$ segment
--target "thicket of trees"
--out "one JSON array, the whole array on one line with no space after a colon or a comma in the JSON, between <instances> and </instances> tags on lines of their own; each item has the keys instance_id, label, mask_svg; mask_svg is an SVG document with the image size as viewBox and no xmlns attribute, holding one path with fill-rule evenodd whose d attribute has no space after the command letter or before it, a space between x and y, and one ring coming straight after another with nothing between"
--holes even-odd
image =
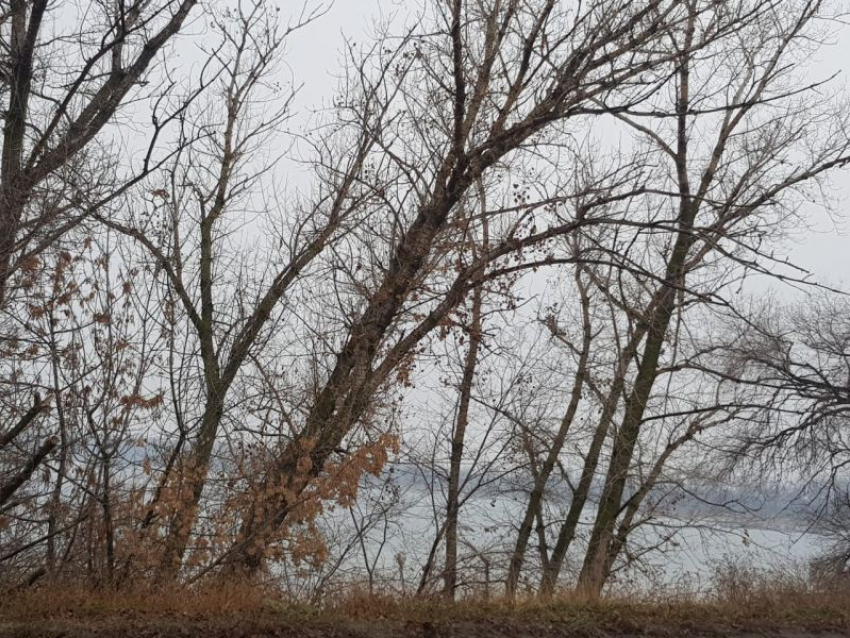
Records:
<instances>
[{"instance_id":1,"label":"thicket of trees","mask_svg":"<svg viewBox=\"0 0 850 638\"><path fill-rule=\"evenodd\" d=\"M272 579L295 595L317 597L354 581L381 588L389 564L404 591L425 594L552 592L563 586L597 597L615 574L676 535L643 533L722 469L751 475L791 466L800 480L825 476L824 517L846 541L850 316L841 292L818 292L798 311L760 302L751 278L805 279L782 257L783 241L817 207L831 207L830 184L850 162L850 110L843 92L808 66L838 28L841 2L820 0L425 0L365 43L347 43L334 99L307 119L298 113L296 83L286 81L287 38L318 28L327 7L317 4L278 7L267 1L94 0L76 3L0 1L0 114L3 120L0 214L0 565L4 586L71 580L115 588L139 581L186 584L218 576ZM421 553L386 555L401 536L416 537Z\"/></svg>"}]
</instances>

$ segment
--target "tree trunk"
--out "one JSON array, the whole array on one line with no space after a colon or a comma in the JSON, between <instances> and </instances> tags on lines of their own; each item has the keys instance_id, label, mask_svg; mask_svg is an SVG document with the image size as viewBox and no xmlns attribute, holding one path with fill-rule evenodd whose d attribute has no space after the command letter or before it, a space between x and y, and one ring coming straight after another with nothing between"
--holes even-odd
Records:
<instances>
[{"instance_id":1,"label":"tree trunk","mask_svg":"<svg viewBox=\"0 0 850 638\"><path fill-rule=\"evenodd\" d=\"M55 437L51 437L42 444L33 454L19 471L6 483L0 487L0 506L5 505L22 485L27 482L38 467L58 444L58 440Z\"/></svg>"},{"instance_id":2,"label":"tree trunk","mask_svg":"<svg viewBox=\"0 0 850 638\"><path fill-rule=\"evenodd\" d=\"M518 533L516 544L510 562L506 585L506 596L512 601L515 597L527 546L534 526L535 518L539 516L546 486L557 461L579 406L587 372L587 366L592 336L590 321L590 299L585 285L581 280L581 269L576 269L575 279L580 292L583 330L582 347L569 403L543 465L536 477Z\"/></svg>"},{"instance_id":3,"label":"tree trunk","mask_svg":"<svg viewBox=\"0 0 850 638\"><path fill-rule=\"evenodd\" d=\"M612 454L601 499L577 586L578 593L591 598L599 598L607 576L616 522L622 508L621 501L646 408L658 371L659 358L676 304L677 291L684 287L688 254L696 239L693 226L703 196L713 174L710 169L703 174L697 198L693 198L690 185L688 158L689 60L687 56L692 44L695 27L695 17L692 13L686 29L683 59L678 71L679 83L676 107L677 117L677 144L674 156L677 175L679 203L677 236L667 266L659 297L659 302L649 316L647 339L632 390L627 400L622 424L613 443ZM723 148L722 143L715 151L712 161L717 161Z\"/></svg>"},{"instance_id":4,"label":"tree trunk","mask_svg":"<svg viewBox=\"0 0 850 638\"><path fill-rule=\"evenodd\" d=\"M174 477L179 492L179 496L170 526L160 567L159 580L164 581L172 581L177 578L181 569L190 537L196 521L200 501L205 485L217 433L223 414L223 391L217 388L208 392L206 405L197 442L191 453Z\"/></svg>"},{"instance_id":5,"label":"tree trunk","mask_svg":"<svg viewBox=\"0 0 850 638\"><path fill-rule=\"evenodd\" d=\"M645 334L645 328L638 327L620 356L610 391L605 399L599 421L592 437L591 444L585 459L578 485L572 495L570 506L565 520L561 527L548 564L544 569L540 587L541 596L547 597L553 594L568 551L576 534L578 524L587 501L599 461L602 449L625 387L625 377L629 367Z\"/></svg>"},{"instance_id":6,"label":"tree trunk","mask_svg":"<svg viewBox=\"0 0 850 638\"><path fill-rule=\"evenodd\" d=\"M679 234L667 267L667 273L660 297L660 302L652 313L648 323L648 334L634 385L627 400L622 424L613 443L611 459L589 544L576 589L584 596L596 599L600 595L607 575L605 567L616 521L621 511L621 501L647 403L658 372L659 355L666 340L667 330L675 308L676 291L685 283L684 266L688 252L694 240L691 228L696 208L683 199L680 220L683 227Z\"/></svg>"},{"instance_id":7,"label":"tree trunk","mask_svg":"<svg viewBox=\"0 0 850 638\"><path fill-rule=\"evenodd\" d=\"M28 197L29 186L21 173L33 70L33 61L36 39L47 4L47 0L38 0L32 3L22 0L14 0L10 5L11 27L9 46L10 77L8 106L3 115L3 140L0 158L0 304L5 300L9 278L12 274L16 239L21 219ZM32 8L29 17L27 10L31 3Z\"/></svg>"},{"instance_id":8,"label":"tree trunk","mask_svg":"<svg viewBox=\"0 0 850 638\"><path fill-rule=\"evenodd\" d=\"M464 455L465 437L468 421L469 409L481 340L482 318L482 291L480 287L476 287L473 292L472 305L472 318L469 330L469 346L459 390L459 400L457 416L451 444L450 470L447 491L447 507L445 531L445 544L446 556L444 572L444 594L449 600L454 600L457 583L457 552L460 480L461 463Z\"/></svg>"}]
</instances>

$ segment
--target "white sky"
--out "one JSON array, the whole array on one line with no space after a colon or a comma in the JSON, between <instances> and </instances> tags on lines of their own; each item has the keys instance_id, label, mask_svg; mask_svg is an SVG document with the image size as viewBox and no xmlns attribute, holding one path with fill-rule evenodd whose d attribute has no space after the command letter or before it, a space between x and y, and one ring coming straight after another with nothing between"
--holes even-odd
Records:
<instances>
[{"instance_id":1,"label":"white sky","mask_svg":"<svg viewBox=\"0 0 850 638\"><path fill-rule=\"evenodd\" d=\"M319 105L331 97L336 84L335 73L339 70L345 36L362 43L366 41L375 23L394 15L403 22L421 6L419 0L335 0L326 15L306 29L294 35L290 41L286 58L292 74L303 86L298 102L301 112ZM832 220L815 206L804 212L815 228L815 232L800 233L787 247L792 262L811 271L819 282L850 289L850 169L841 174L835 173L833 177L836 194L840 200L839 211L843 219ZM832 44L811 60L810 79L825 78L837 72L839 76L835 82L847 87L850 96L850 22L840 26Z\"/></svg>"}]
</instances>

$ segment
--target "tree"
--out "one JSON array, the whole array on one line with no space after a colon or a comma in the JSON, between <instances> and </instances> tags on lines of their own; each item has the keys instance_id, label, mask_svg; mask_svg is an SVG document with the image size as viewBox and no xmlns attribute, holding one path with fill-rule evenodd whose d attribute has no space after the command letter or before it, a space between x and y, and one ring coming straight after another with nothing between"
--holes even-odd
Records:
<instances>
[{"instance_id":1,"label":"tree","mask_svg":"<svg viewBox=\"0 0 850 638\"><path fill-rule=\"evenodd\" d=\"M0 88L0 97L7 106L3 112L2 161L0 175L0 299L6 299L11 276L22 266L35 258L87 215L118 197L151 170L158 163L153 154L159 133L179 114L183 104L170 111L158 108L167 104L168 94L152 95L151 140L141 165L125 176L115 176L107 162L97 163L95 147L108 158L119 150L100 143L103 133L124 103L145 97L138 89L146 83L159 55L180 31L198 0L120 3L112 6L95 1L75 9L53 6L46 0L9 0L0 4L0 29L4 34L0 51L4 67ZM63 14L51 20L51 12ZM89 25L97 25L97 32L90 30ZM61 67L55 63L61 57Z\"/></svg>"},{"instance_id":2,"label":"tree","mask_svg":"<svg viewBox=\"0 0 850 638\"><path fill-rule=\"evenodd\" d=\"M100 223L129 237L142 246L166 288L167 320L175 331L188 330L181 336L197 345L197 352L184 352L179 365L186 365L197 355L200 363L202 400L196 428L181 422L178 452L148 508L152 515L160 509L161 499L167 496L173 501L156 518L166 519L167 533L160 570L162 578L173 579L181 570L227 407L228 394L273 315L274 308L298 274L312 260L341 223L345 211L335 210L327 226L276 272L266 288L258 291L255 300L237 295L236 304L228 303L228 295L234 291L232 282L223 280L225 293L218 295L228 212L247 201L269 167L251 165L254 157L287 119L293 91L275 86L268 77L287 36L317 18L320 10L300 15L299 21L283 29L262 2L250 2L211 15L211 27L220 34L221 42L208 52L220 92L212 100L224 108L198 111L194 124L200 144L187 147L157 178L166 179L167 188L153 190L147 206L126 221L96 215ZM197 405L182 406L176 416L183 422ZM273 111L258 114L272 99L277 103ZM341 203L346 196L341 192L336 194ZM148 528L154 518L146 518Z\"/></svg>"},{"instance_id":3,"label":"tree","mask_svg":"<svg viewBox=\"0 0 850 638\"><path fill-rule=\"evenodd\" d=\"M795 498L806 502L813 514L811 524L831 540L832 546L815 565L818 576L832 580L846 576L848 555L847 528L847 468L850 463L850 446L847 439L847 418L850 401L847 384L848 364L850 360L850 306L844 296L825 289L809 291L799 304L766 306L754 319L744 339L727 353L730 375L736 382L752 388L760 398L760 409L748 419L748 426L733 442L730 452L744 470L764 476L779 472L800 473L800 483Z\"/></svg>"},{"instance_id":4,"label":"tree","mask_svg":"<svg viewBox=\"0 0 850 638\"><path fill-rule=\"evenodd\" d=\"M680 292L686 287L687 274L699 266L715 250L734 256L734 244L727 251L722 243L732 241L759 258L758 229L759 213L825 172L849 163L847 132L839 132L815 145L808 141L819 136L819 129L806 125L818 119L811 112L803 119L796 98L798 87L784 84L782 61L795 54L807 39L807 29L824 9L822 1L784 5L780 14L772 12L744 24L741 35L752 33L752 38L744 38L737 49L726 49L723 57L710 58L732 79L733 90L724 91L717 105L714 94L698 95L691 91L696 55L688 53L699 29L695 2L688 6L692 16L674 37L682 53L676 72L677 95L674 109L675 141L666 142L661 134L639 123L634 125L656 143L675 171L672 190L678 210L672 224L675 239L659 286L645 315L646 338L631 390L624 403L622 420L613 443L612 454L578 586L581 592L597 597L604 583L617 521L623 507L622 500L631 462L652 388L658 375L661 353ZM702 111L722 112L715 120L716 137L709 152L701 154L693 145ZM788 106L783 118L761 118L758 107L769 102L774 109L785 99ZM808 152L795 167L789 168L788 156L801 145ZM747 245L746 235L756 242ZM710 55L710 48L698 57Z\"/></svg>"},{"instance_id":5,"label":"tree","mask_svg":"<svg viewBox=\"0 0 850 638\"><path fill-rule=\"evenodd\" d=\"M260 568L259 549L284 521L311 476L320 474L329 458L368 410L375 393L421 341L445 319L472 288L486 281L547 260L499 268L497 262L587 224L592 211L625 196L630 184L581 184L581 194L571 196L581 202L572 219L552 218L546 229L518 235L518 226L506 219L499 223L507 232L492 237L490 250L460 268L440 292L431 292L429 308L423 319L409 326L399 325L412 305L423 306L413 295L428 274L428 268L440 261L439 247L452 244L452 233L467 224L457 213L475 209L473 185L499 173L502 162L519 162L524 148L544 145L549 135L579 115L622 109L642 102L657 88L655 70L666 60L680 55L654 49L651 44L662 40L665 32L684 18L679 2L652 1L638 6L623 2L596 2L575 16L552 0L527 9L515 3L472 6L460 1L438 12L425 37L409 36L402 44L389 47L391 58L374 75L361 66L353 78L367 88L349 99L353 121L368 121L375 108L369 96L391 97L376 110L387 115L372 127L381 159L403 179L395 186L416 194L413 210L398 210L380 277L371 283L307 415L299 440L278 454L263 484L271 498L258 500L242 528L234 562L250 572ZM308 478L297 471L299 465L310 468ZM411 141L403 141L406 132L415 133ZM442 82L447 69L452 82ZM526 201L522 209L537 208Z\"/></svg>"},{"instance_id":6,"label":"tree","mask_svg":"<svg viewBox=\"0 0 850 638\"><path fill-rule=\"evenodd\" d=\"M648 552L668 547L673 532L638 534L697 491L699 482L737 436L751 449L806 451L804 432L838 431L823 419L836 405L840 376L829 367L829 387L788 353L801 342L804 325L764 326L740 291L752 274L804 279L773 252L808 200L823 204L829 176L850 162L850 140L840 95L810 101L827 83L798 80L802 58L821 45L832 16L827 0L645 0L424 2L406 32L387 25L364 44L348 41L333 100L300 114L296 75L286 64L286 44L323 15L325 6L311 2L280 12L261 0L235 0L200 10L188 2L147 2L91 4L89 13L39 2L13 3L0 14L8 54L0 92L9 98L0 184L2 227L0 407L6 428L0 432L0 561L15 586L70 573L100 588L145 580L177 586L216 576L251 579L274 574L297 595L319 597L360 576L377 592L383 575L453 598L471 590L481 570L485 593L502 581L510 598L522 588L548 595L567 579L591 599ZM190 22L199 31L197 63L181 69L162 58ZM391 530L407 531L407 515L429 542L412 547L395 544ZM465 531L480 518L489 531L475 539ZM405 485L392 471L404 467L419 478ZM146 134L125 145L138 124Z\"/></svg>"},{"instance_id":7,"label":"tree","mask_svg":"<svg viewBox=\"0 0 850 638\"><path fill-rule=\"evenodd\" d=\"M157 58L180 33L197 0L107 4L96 1L73 7L43 0L12 0L0 4L0 113L3 134L0 155L0 305L14 313L17 295L25 306L36 275L51 277L45 262L61 249L63 239L93 214L109 207L162 161L156 151L160 138L194 95L176 96L176 82L166 81L162 90L152 91L143 87L164 67ZM111 129L117 116L130 101L139 109L144 100L150 103L151 128L146 148L141 148L142 160L118 172L115 159L125 151ZM64 458L64 438L45 434L13 479L2 488L3 502L8 501L56 451ZM36 395L27 401L33 406L2 435L7 444L33 428L47 411L47 401ZM4 330L5 338L15 340L14 330ZM57 478L57 494L63 478ZM47 534L53 540L55 529Z\"/></svg>"}]
</instances>

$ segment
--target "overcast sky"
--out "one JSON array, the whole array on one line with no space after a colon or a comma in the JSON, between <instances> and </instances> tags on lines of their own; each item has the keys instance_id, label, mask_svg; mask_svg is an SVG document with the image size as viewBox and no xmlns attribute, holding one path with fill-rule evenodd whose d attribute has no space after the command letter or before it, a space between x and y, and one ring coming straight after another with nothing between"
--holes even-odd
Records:
<instances>
[{"instance_id":1,"label":"overcast sky","mask_svg":"<svg viewBox=\"0 0 850 638\"><path fill-rule=\"evenodd\" d=\"M422 6L420 0L335 0L325 16L291 38L286 60L296 81L303 84L298 102L302 112L320 104L332 96L342 59L342 49L346 36L356 42L366 42L376 23L383 22L393 16L398 23L411 22L418 7ZM814 205L804 212L815 228L815 232L801 233L787 246L791 261L811 271L818 281L850 290L850 169L841 174L834 174L833 178L837 196L842 203L839 208L845 219L831 219ZM820 55L810 61L811 66L806 75L812 81L838 74L833 86L846 86L850 97L850 21L837 28L836 36L830 46L824 48Z\"/></svg>"}]
</instances>

